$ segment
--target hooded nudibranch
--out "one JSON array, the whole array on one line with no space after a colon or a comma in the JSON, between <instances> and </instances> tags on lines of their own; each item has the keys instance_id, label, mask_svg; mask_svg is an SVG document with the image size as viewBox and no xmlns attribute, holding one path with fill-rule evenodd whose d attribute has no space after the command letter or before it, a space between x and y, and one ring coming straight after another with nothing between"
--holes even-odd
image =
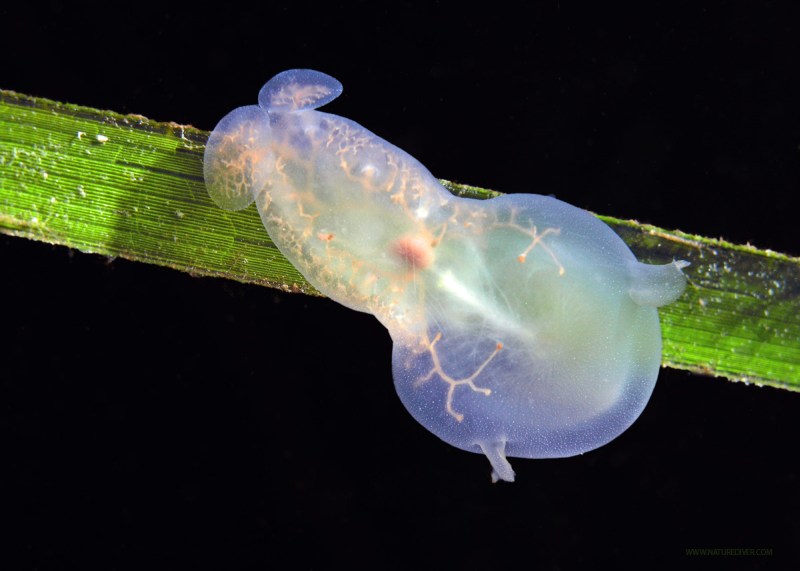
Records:
<instances>
[{"instance_id":1,"label":"hooded nudibranch","mask_svg":"<svg viewBox=\"0 0 800 571\"><path fill-rule=\"evenodd\" d=\"M594 215L551 197L532 194L507 195L484 201L452 196L419 161L351 120L315 110L340 95L342 84L328 75L312 70L289 70L270 79L259 92L258 105L237 108L220 121L209 138L204 157L204 176L210 197L223 209L242 209L254 201L272 241L319 291L348 307L373 314L387 328L393 341L393 371L396 390L409 412L429 430L454 447L486 455L492 466L492 481L515 479L507 457L538 458L568 457L600 447L624 432L642 412L654 388L661 361L661 337L657 307L673 302L685 289L684 261L657 265L641 264L618 235Z\"/></svg>"}]
</instances>

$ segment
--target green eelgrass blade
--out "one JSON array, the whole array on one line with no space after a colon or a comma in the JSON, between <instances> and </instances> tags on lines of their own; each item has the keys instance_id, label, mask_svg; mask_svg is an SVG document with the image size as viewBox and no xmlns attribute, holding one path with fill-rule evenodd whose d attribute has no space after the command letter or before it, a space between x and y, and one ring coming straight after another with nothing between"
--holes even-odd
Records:
<instances>
[{"instance_id":1,"label":"green eelgrass blade","mask_svg":"<svg viewBox=\"0 0 800 571\"><path fill-rule=\"evenodd\" d=\"M314 295L319 295L279 252L269 239L254 208L232 213L220 210L208 199L202 179L202 157L208 133L195 128L50 101L0 90L0 232L70 247L78 250L161 265L199 275L216 276ZM691 283L679 301L660 310L664 340L663 362L667 366L743 381L800 391L800 259L716 240L603 216L643 261L664 263L679 258L692 263L686 271ZM453 194L487 199L500 193L442 181Z\"/></svg>"}]
</instances>

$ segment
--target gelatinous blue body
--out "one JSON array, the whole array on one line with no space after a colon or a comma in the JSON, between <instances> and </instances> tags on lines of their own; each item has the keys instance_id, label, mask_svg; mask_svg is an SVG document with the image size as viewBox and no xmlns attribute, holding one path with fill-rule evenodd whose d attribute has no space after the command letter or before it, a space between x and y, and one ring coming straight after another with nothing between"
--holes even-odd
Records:
<instances>
[{"instance_id":1,"label":"gelatinous blue body","mask_svg":"<svg viewBox=\"0 0 800 571\"><path fill-rule=\"evenodd\" d=\"M641 413L653 389L662 357L657 307L678 298L685 285L681 261L659 266L641 264L612 229L587 212L555 199L538 195L513 195L482 201L454 197L414 158L350 120L314 110L341 94L341 84L327 75L309 70L290 70L273 77L259 93L259 106L239 107L220 121L209 139L205 156L205 179L211 197L224 209L244 208L254 199L271 239L316 288L346 306L374 314L388 329L394 342L393 371L397 392L411 414L441 439L464 450L485 453L493 467L493 479L513 481L514 473L506 457L543 458L575 455L603 445L622 433Z\"/></svg>"}]
</instances>

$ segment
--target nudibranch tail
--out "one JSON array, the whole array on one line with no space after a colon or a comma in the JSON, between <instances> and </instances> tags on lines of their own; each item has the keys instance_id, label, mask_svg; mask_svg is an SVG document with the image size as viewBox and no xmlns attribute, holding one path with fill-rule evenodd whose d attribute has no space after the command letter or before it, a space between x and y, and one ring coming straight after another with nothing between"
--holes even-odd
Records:
<instances>
[{"instance_id":1,"label":"nudibranch tail","mask_svg":"<svg viewBox=\"0 0 800 571\"><path fill-rule=\"evenodd\" d=\"M236 109L225 116L217 125L208 139L204 157L204 176L207 189L212 200L220 207L227 210L239 210L245 208L252 203L256 194L266 186L272 169L273 158L270 151L270 143L271 131L267 114L259 106L244 106Z\"/></svg>"},{"instance_id":2,"label":"nudibranch tail","mask_svg":"<svg viewBox=\"0 0 800 571\"><path fill-rule=\"evenodd\" d=\"M311 109L315 109L324 105L335 99L342 93L343 87L339 81L328 75L314 70L302 69L295 69L280 73L269 80L261 89L258 96L258 101L261 108L268 112L287 112Z\"/></svg>"},{"instance_id":3,"label":"nudibranch tail","mask_svg":"<svg viewBox=\"0 0 800 571\"><path fill-rule=\"evenodd\" d=\"M641 306L660 307L673 302L683 293L687 281L682 269L688 266L689 262L678 260L667 264L659 265L654 265L637 262L630 263L631 283L629 293L634 302Z\"/></svg>"}]
</instances>

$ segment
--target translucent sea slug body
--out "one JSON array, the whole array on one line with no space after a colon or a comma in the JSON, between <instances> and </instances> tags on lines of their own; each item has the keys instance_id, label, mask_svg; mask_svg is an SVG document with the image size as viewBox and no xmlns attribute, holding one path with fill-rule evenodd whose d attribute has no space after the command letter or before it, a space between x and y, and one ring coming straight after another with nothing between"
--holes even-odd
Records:
<instances>
[{"instance_id":1,"label":"translucent sea slug body","mask_svg":"<svg viewBox=\"0 0 800 571\"><path fill-rule=\"evenodd\" d=\"M210 136L205 155L205 180L212 199L224 209L241 209L255 201L268 234L282 252L318 290L352 309L373 313L388 329L394 342L393 369L396 391L411 414L434 434L460 449L485 453L493 467L493 479L513 481L514 473L506 457L542 458L571 456L599 447L622 433L640 415L653 389L662 357L657 307L675 300L685 287L681 261L659 266L642 264L609 227L585 211L547 196L511 195L483 201L454 197L414 158L350 120L314 110L341 94L341 84L330 76L310 70L291 70L275 76L259 92L259 105L238 108L222 119Z\"/></svg>"}]
</instances>

